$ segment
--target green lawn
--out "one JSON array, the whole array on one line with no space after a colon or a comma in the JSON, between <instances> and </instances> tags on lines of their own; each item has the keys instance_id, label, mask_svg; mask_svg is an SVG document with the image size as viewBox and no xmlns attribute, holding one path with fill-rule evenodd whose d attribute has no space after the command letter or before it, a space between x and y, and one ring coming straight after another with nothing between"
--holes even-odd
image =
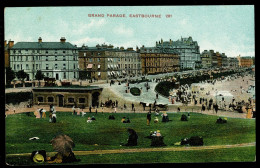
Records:
<instances>
[{"instance_id":1,"label":"green lawn","mask_svg":"<svg viewBox=\"0 0 260 168\"><path fill-rule=\"evenodd\" d=\"M196 113L192 113L188 122L180 121L181 113L168 113L171 122L165 123L160 122L156 124L153 123L149 126L146 125L146 114L126 114L120 113L114 114L117 120L108 120L108 113L91 114L87 113L84 117L78 116L73 116L71 112L66 113L62 112L57 112L57 123L48 123L48 117L45 119L35 119L35 117L24 114L9 115L6 119L6 154L23 153L30 153L35 150L46 150L48 153L53 151L50 141L56 135L60 133L64 133L72 138L76 144L75 151L84 150L114 149L133 148L150 148L151 140L145 137L149 135L150 131L159 130L164 137L164 143L169 147L183 138L197 135L203 137L205 146L218 145L234 144L252 142L256 142L255 125L255 120L251 119L240 119L228 118L227 124L215 124L217 116L210 116ZM254 160L255 151L255 147L246 147L244 148L224 149L199 151L165 152L149 152L149 155L143 155L142 153L116 154L110 154L102 155L103 159L100 159L101 155L77 156L83 160L77 164L88 163L118 163L122 162L133 163L140 163L144 162L149 163L156 162L159 155L162 159L157 162L200 162L229 161L235 161ZM137 133L139 137L138 142L138 146L132 147L128 147L120 146L120 143L126 143L128 137L127 128L133 128ZM123 116L130 117L131 123L125 124L120 122ZM27 160L22 158L13 162L16 164L28 164ZM97 120L91 123L86 123L87 117L94 115ZM35 136L41 139L32 142L28 139ZM197 154L204 156L199 159L196 158ZM16 160L12 157L8 157L7 160ZM178 154L177 158L169 156ZM190 160L185 160L187 154ZM154 116L151 117L153 121ZM230 155L231 152L235 154ZM246 157L240 157L241 155ZM48 116L48 111L46 115Z\"/></svg>"}]
</instances>

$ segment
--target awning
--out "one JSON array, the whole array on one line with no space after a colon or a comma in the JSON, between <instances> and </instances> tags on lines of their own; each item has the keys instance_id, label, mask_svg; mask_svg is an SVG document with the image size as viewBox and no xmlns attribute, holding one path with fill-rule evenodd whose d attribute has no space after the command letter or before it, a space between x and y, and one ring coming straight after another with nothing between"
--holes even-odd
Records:
<instances>
[{"instance_id":1,"label":"awning","mask_svg":"<svg viewBox=\"0 0 260 168\"><path fill-rule=\"evenodd\" d=\"M111 68L114 68L114 65L112 63Z\"/></svg>"},{"instance_id":2,"label":"awning","mask_svg":"<svg viewBox=\"0 0 260 168\"><path fill-rule=\"evenodd\" d=\"M120 75L119 71L117 71L117 74Z\"/></svg>"},{"instance_id":3,"label":"awning","mask_svg":"<svg viewBox=\"0 0 260 168\"><path fill-rule=\"evenodd\" d=\"M102 75L101 74L101 72L98 72L98 76Z\"/></svg>"},{"instance_id":4,"label":"awning","mask_svg":"<svg viewBox=\"0 0 260 168\"><path fill-rule=\"evenodd\" d=\"M126 73L124 69L122 72L125 73Z\"/></svg>"},{"instance_id":5,"label":"awning","mask_svg":"<svg viewBox=\"0 0 260 168\"><path fill-rule=\"evenodd\" d=\"M98 68L100 68L100 65L98 65Z\"/></svg>"},{"instance_id":6,"label":"awning","mask_svg":"<svg viewBox=\"0 0 260 168\"><path fill-rule=\"evenodd\" d=\"M110 75L110 71L107 71L107 75Z\"/></svg>"},{"instance_id":7,"label":"awning","mask_svg":"<svg viewBox=\"0 0 260 168\"><path fill-rule=\"evenodd\" d=\"M108 65L108 68L110 68L110 65Z\"/></svg>"},{"instance_id":8,"label":"awning","mask_svg":"<svg viewBox=\"0 0 260 168\"><path fill-rule=\"evenodd\" d=\"M93 66L93 64L88 64L87 67L89 69L91 69Z\"/></svg>"},{"instance_id":9,"label":"awning","mask_svg":"<svg viewBox=\"0 0 260 168\"><path fill-rule=\"evenodd\" d=\"M110 73L113 75L116 73L113 71Z\"/></svg>"}]
</instances>

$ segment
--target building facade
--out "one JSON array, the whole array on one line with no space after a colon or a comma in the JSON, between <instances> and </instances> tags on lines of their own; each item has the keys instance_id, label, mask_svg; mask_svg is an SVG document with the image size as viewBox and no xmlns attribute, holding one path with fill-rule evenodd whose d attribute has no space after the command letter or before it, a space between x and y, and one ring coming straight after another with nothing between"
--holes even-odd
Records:
<instances>
[{"instance_id":1,"label":"building facade","mask_svg":"<svg viewBox=\"0 0 260 168\"><path fill-rule=\"evenodd\" d=\"M119 77L133 76L137 76L141 75L141 67L140 54L135 51L131 48L125 50L123 47L119 48L115 48L111 45L102 44L95 47L81 46L83 47L78 48L79 54L79 62L80 74L80 78L84 79L99 79L103 80L110 79L115 79Z\"/></svg>"},{"instance_id":2,"label":"building facade","mask_svg":"<svg viewBox=\"0 0 260 168\"><path fill-rule=\"evenodd\" d=\"M42 42L41 36L37 42L17 42L10 50L10 65L12 69L16 72L23 70L30 75L28 80L33 80L38 70L41 70L45 77L55 78L57 80L65 80L63 79L69 80L78 79L78 56L77 47L66 41L66 40L63 36L60 40L60 42Z\"/></svg>"},{"instance_id":3,"label":"building facade","mask_svg":"<svg viewBox=\"0 0 260 168\"><path fill-rule=\"evenodd\" d=\"M221 57L222 55L222 67L227 67L228 66L227 57L225 54L226 53L222 53Z\"/></svg>"},{"instance_id":4,"label":"building facade","mask_svg":"<svg viewBox=\"0 0 260 168\"><path fill-rule=\"evenodd\" d=\"M181 69L186 68L190 68L194 69L201 66L200 49L199 45L198 45L197 41L193 41L192 37L184 38L180 37L182 38L176 41L172 42L172 45L175 50L180 53L180 67Z\"/></svg>"},{"instance_id":5,"label":"building facade","mask_svg":"<svg viewBox=\"0 0 260 168\"><path fill-rule=\"evenodd\" d=\"M7 42L5 39L4 43L5 53L4 51L5 57L5 67L10 67L10 50L14 45L14 41L9 40L7 44Z\"/></svg>"},{"instance_id":6,"label":"building facade","mask_svg":"<svg viewBox=\"0 0 260 168\"><path fill-rule=\"evenodd\" d=\"M252 57L248 56L245 56L241 57L240 55L237 57L238 61L239 67L251 67L253 65L253 61Z\"/></svg>"},{"instance_id":7,"label":"building facade","mask_svg":"<svg viewBox=\"0 0 260 168\"><path fill-rule=\"evenodd\" d=\"M220 67L218 68L222 67L222 57L221 53L217 52L216 51L217 63L217 67Z\"/></svg>"},{"instance_id":8,"label":"building facade","mask_svg":"<svg viewBox=\"0 0 260 168\"><path fill-rule=\"evenodd\" d=\"M142 73L145 74L154 74L170 72L176 72L180 70L180 60L179 53L174 49L173 48L170 43L165 42L164 45L159 45L160 42L156 42L156 46L154 47L145 47L143 46L139 49L137 49L140 54L141 60Z\"/></svg>"},{"instance_id":9,"label":"building facade","mask_svg":"<svg viewBox=\"0 0 260 168\"><path fill-rule=\"evenodd\" d=\"M228 57L227 60L227 67L232 68L237 68L239 66L238 59L235 57Z\"/></svg>"},{"instance_id":10,"label":"building facade","mask_svg":"<svg viewBox=\"0 0 260 168\"><path fill-rule=\"evenodd\" d=\"M202 68L211 68L212 66L212 53L210 51L206 50L204 50L201 54L201 63L202 61L201 65L202 63Z\"/></svg>"},{"instance_id":11,"label":"building facade","mask_svg":"<svg viewBox=\"0 0 260 168\"><path fill-rule=\"evenodd\" d=\"M97 86L89 86L87 87L72 88L64 87L42 87L33 88L33 103L35 104L39 103L41 105L52 105L60 107L70 107L74 106L77 107L81 107L98 106L100 103L100 95L102 91L102 89Z\"/></svg>"}]
</instances>

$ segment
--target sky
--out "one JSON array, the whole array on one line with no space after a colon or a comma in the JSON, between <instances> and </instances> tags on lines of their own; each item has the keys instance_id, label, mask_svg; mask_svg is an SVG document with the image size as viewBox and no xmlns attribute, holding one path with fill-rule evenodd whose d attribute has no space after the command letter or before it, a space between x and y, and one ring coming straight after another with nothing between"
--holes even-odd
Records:
<instances>
[{"instance_id":1,"label":"sky","mask_svg":"<svg viewBox=\"0 0 260 168\"><path fill-rule=\"evenodd\" d=\"M92 47L98 44L111 44L116 47L133 47L134 49L143 45L147 47L153 47L157 41L162 40L167 41L171 40L175 41L182 38L191 36L197 42L200 47L200 52L211 49L224 53L229 57L244 56L255 56L255 30L254 5L219 5L217 6L96 6L74 7L9 7L5 8L4 19L5 40L11 40L15 42L37 42L40 36L43 42L58 42L61 37L65 37L66 41L78 46L86 45ZM160 15L160 18L151 18L129 17L137 14L152 15ZM106 15L117 14L125 14L125 17L112 17ZM104 17L90 17L91 14L98 14Z\"/></svg>"}]
</instances>

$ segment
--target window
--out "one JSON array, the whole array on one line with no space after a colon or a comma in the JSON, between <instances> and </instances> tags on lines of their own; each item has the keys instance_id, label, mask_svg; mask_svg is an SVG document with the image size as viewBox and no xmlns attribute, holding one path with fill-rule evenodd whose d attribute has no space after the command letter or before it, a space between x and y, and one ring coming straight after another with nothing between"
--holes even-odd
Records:
<instances>
[{"instance_id":1,"label":"window","mask_svg":"<svg viewBox=\"0 0 260 168\"><path fill-rule=\"evenodd\" d=\"M55 70L59 67L57 66L59 65L55 64Z\"/></svg>"},{"instance_id":2,"label":"window","mask_svg":"<svg viewBox=\"0 0 260 168\"><path fill-rule=\"evenodd\" d=\"M92 58L89 58L89 62L92 62Z\"/></svg>"},{"instance_id":3,"label":"window","mask_svg":"<svg viewBox=\"0 0 260 168\"><path fill-rule=\"evenodd\" d=\"M65 53L65 51L62 52Z\"/></svg>"},{"instance_id":4,"label":"window","mask_svg":"<svg viewBox=\"0 0 260 168\"><path fill-rule=\"evenodd\" d=\"M18 50L18 53L21 53L21 50Z\"/></svg>"},{"instance_id":5,"label":"window","mask_svg":"<svg viewBox=\"0 0 260 168\"><path fill-rule=\"evenodd\" d=\"M64 55L63 57L63 61L66 61L66 57Z\"/></svg>"},{"instance_id":6,"label":"window","mask_svg":"<svg viewBox=\"0 0 260 168\"><path fill-rule=\"evenodd\" d=\"M19 63L17 66L17 70L19 70L20 66L19 68Z\"/></svg>"},{"instance_id":7,"label":"window","mask_svg":"<svg viewBox=\"0 0 260 168\"><path fill-rule=\"evenodd\" d=\"M84 53L84 56L86 56L86 53Z\"/></svg>"},{"instance_id":8,"label":"window","mask_svg":"<svg viewBox=\"0 0 260 168\"><path fill-rule=\"evenodd\" d=\"M37 97L38 102L43 102L43 97Z\"/></svg>"},{"instance_id":9,"label":"window","mask_svg":"<svg viewBox=\"0 0 260 168\"><path fill-rule=\"evenodd\" d=\"M63 69L66 69L66 64L63 64Z\"/></svg>"},{"instance_id":10,"label":"window","mask_svg":"<svg viewBox=\"0 0 260 168\"><path fill-rule=\"evenodd\" d=\"M79 103L85 103L85 98L79 98Z\"/></svg>"},{"instance_id":11,"label":"window","mask_svg":"<svg viewBox=\"0 0 260 168\"><path fill-rule=\"evenodd\" d=\"M49 77L49 73L46 73L46 76Z\"/></svg>"},{"instance_id":12,"label":"window","mask_svg":"<svg viewBox=\"0 0 260 168\"><path fill-rule=\"evenodd\" d=\"M26 56L26 61L28 61L28 56Z\"/></svg>"},{"instance_id":13,"label":"window","mask_svg":"<svg viewBox=\"0 0 260 168\"><path fill-rule=\"evenodd\" d=\"M74 64L74 69L76 69L76 64Z\"/></svg>"},{"instance_id":14,"label":"window","mask_svg":"<svg viewBox=\"0 0 260 168\"><path fill-rule=\"evenodd\" d=\"M16 52L16 50L13 50L14 55Z\"/></svg>"},{"instance_id":15,"label":"window","mask_svg":"<svg viewBox=\"0 0 260 168\"><path fill-rule=\"evenodd\" d=\"M74 72L74 78L76 78L76 72Z\"/></svg>"},{"instance_id":16,"label":"window","mask_svg":"<svg viewBox=\"0 0 260 168\"><path fill-rule=\"evenodd\" d=\"M32 53L35 53L35 50L32 50Z\"/></svg>"},{"instance_id":17,"label":"window","mask_svg":"<svg viewBox=\"0 0 260 168\"><path fill-rule=\"evenodd\" d=\"M34 56L32 56L32 60L34 61Z\"/></svg>"},{"instance_id":18,"label":"window","mask_svg":"<svg viewBox=\"0 0 260 168\"><path fill-rule=\"evenodd\" d=\"M48 54L48 50L46 50L46 54Z\"/></svg>"},{"instance_id":19,"label":"window","mask_svg":"<svg viewBox=\"0 0 260 168\"><path fill-rule=\"evenodd\" d=\"M16 70L16 64L14 64L14 70Z\"/></svg>"},{"instance_id":20,"label":"window","mask_svg":"<svg viewBox=\"0 0 260 168\"><path fill-rule=\"evenodd\" d=\"M57 54L57 50L55 50L55 54Z\"/></svg>"},{"instance_id":21,"label":"window","mask_svg":"<svg viewBox=\"0 0 260 168\"><path fill-rule=\"evenodd\" d=\"M68 98L68 103L74 103L74 98Z\"/></svg>"},{"instance_id":22,"label":"window","mask_svg":"<svg viewBox=\"0 0 260 168\"><path fill-rule=\"evenodd\" d=\"M48 102L54 102L54 98L53 97L49 97L47 98Z\"/></svg>"},{"instance_id":23,"label":"window","mask_svg":"<svg viewBox=\"0 0 260 168\"><path fill-rule=\"evenodd\" d=\"M50 69L49 68L49 65L47 63L46 65L46 70Z\"/></svg>"},{"instance_id":24,"label":"window","mask_svg":"<svg viewBox=\"0 0 260 168\"><path fill-rule=\"evenodd\" d=\"M27 63L26 65L26 70L30 69L29 68L29 65Z\"/></svg>"},{"instance_id":25,"label":"window","mask_svg":"<svg viewBox=\"0 0 260 168\"><path fill-rule=\"evenodd\" d=\"M57 56L55 56L55 61L57 61Z\"/></svg>"},{"instance_id":26,"label":"window","mask_svg":"<svg viewBox=\"0 0 260 168\"><path fill-rule=\"evenodd\" d=\"M37 50L37 53L40 53L40 50Z\"/></svg>"},{"instance_id":27,"label":"window","mask_svg":"<svg viewBox=\"0 0 260 168\"><path fill-rule=\"evenodd\" d=\"M76 61L76 56L75 57L74 55L73 60Z\"/></svg>"},{"instance_id":28,"label":"window","mask_svg":"<svg viewBox=\"0 0 260 168\"><path fill-rule=\"evenodd\" d=\"M65 80L66 78L66 72L64 72L63 77Z\"/></svg>"},{"instance_id":29,"label":"window","mask_svg":"<svg viewBox=\"0 0 260 168\"><path fill-rule=\"evenodd\" d=\"M36 70L38 70L38 64L36 64Z\"/></svg>"},{"instance_id":30,"label":"window","mask_svg":"<svg viewBox=\"0 0 260 168\"><path fill-rule=\"evenodd\" d=\"M48 61L48 56L46 56L46 61Z\"/></svg>"},{"instance_id":31,"label":"window","mask_svg":"<svg viewBox=\"0 0 260 168\"><path fill-rule=\"evenodd\" d=\"M99 57L97 61L100 62L101 59Z\"/></svg>"},{"instance_id":32,"label":"window","mask_svg":"<svg viewBox=\"0 0 260 168\"><path fill-rule=\"evenodd\" d=\"M35 69L35 65L33 63L33 71ZM47 70L47 67L46 68Z\"/></svg>"}]
</instances>

